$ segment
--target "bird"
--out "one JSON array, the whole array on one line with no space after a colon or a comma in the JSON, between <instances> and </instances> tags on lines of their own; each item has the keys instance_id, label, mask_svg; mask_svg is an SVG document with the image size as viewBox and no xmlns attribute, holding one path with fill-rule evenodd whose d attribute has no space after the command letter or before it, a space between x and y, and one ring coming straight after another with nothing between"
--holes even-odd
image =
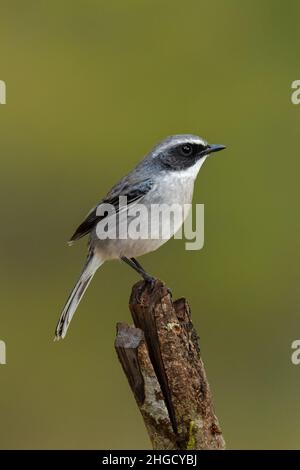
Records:
<instances>
[{"instance_id":1,"label":"bird","mask_svg":"<svg viewBox=\"0 0 300 470\"><path fill-rule=\"evenodd\" d=\"M146 282L153 283L156 279L146 271L136 258L157 249L176 233L184 221L186 214L179 218L172 228L171 232L166 236L142 238L134 237L127 233L127 236L99 237L99 226L108 223L112 218L106 209L107 205L115 209L115 213L119 218L117 224L119 228L130 218L128 211L142 204L146 209L150 209L154 205L170 205L175 204L182 206L192 203L194 185L198 172L209 155L227 148L223 145L210 144L201 137L191 134L180 134L167 137L159 143L136 165L134 169L121 179L94 208L90 211L69 240L69 245L88 235L88 252L85 264L78 280L70 294L60 316L55 332L55 340L64 339L76 309L96 272L107 260L120 259L136 271ZM168 221L160 219L159 228L163 233ZM126 210L120 203L120 198L126 198L127 203Z\"/></svg>"}]
</instances>

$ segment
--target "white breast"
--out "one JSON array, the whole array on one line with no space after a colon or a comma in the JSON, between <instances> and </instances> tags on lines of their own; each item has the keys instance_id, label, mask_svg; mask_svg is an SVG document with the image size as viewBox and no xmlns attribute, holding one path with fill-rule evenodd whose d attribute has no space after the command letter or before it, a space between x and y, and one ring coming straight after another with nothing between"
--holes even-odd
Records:
<instances>
[{"instance_id":1,"label":"white breast","mask_svg":"<svg viewBox=\"0 0 300 470\"><path fill-rule=\"evenodd\" d=\"M174 203L185 204L189 204L192 202L194 183L200 169L205 161L206 157L204 157L192 166L184 170L176 171L171 171L165 174L162 178L158 180L157 187L157 193L164 202L170 204Z\"/></svg>"}]
</instances>

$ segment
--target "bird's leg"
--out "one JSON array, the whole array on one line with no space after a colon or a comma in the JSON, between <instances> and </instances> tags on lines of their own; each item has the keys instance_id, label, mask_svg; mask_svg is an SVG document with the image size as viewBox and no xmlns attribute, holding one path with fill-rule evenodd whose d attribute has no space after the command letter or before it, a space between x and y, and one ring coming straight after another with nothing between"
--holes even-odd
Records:
<instances>
[{"instance_id":1,"label":"bird's leg","mask_svg":"<svg viewBox=\"0 0 300 470\"><path fill-rule=\"evenodd\" d=\"M140 274L145 281L150 283L153 286L156 279L152 276L147 273L140 264L135 258L128 258L123 256L121 259L123 261L131 267Z\"/></svg>"},{"instance_id":2,"label":"bird's leg","mask_svg":"<svg viewBox=\"0 0 300 470\"><path fill-rule=\"evenodd\" d=\"M141 265L136 258L131 258L131 259L138 268L148 276L151 277L153 277L147 273Z\"/></svg>"},{"instance_id":3,"label":"bird's leg","mask_svg":"<svg viewBox=\"0 0 300 470\"><path fill-rule=\"evenodd\" d=\"M137 267L143 271L146 275L153 279L154 279L154 278L146 273L141 265L135 258L131 258L131 260L135 263ZM167 290L171 297L172 297L172 291L171 289L167 287Z\"/></svg>"},{"instance_id":4,"label":"bird's leg","mask_svg":"<svg viewBox=\"0 0 300 470\"><path fill-rule=\"evenodd\" d=\"M150 283L153 288L153 286L156 280L156 278L147 273L141 265L135 258L131 258L121 257L122 260L130 266L142 276L144 280ZM171 289L167 287L167 290L171 297L172 297L172 291Z\"/></svg>"}]
</instances>

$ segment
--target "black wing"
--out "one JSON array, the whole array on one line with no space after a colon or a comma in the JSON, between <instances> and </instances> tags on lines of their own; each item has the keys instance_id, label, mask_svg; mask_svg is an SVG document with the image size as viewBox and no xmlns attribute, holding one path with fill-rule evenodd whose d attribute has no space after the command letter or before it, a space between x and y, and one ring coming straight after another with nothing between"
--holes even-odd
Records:
<instances>
[{"instance_id":1,"label":"black wing","mask_svg":"<svg viewBox=\"0 0 300 470\"><path fill-rule=\"evenodd\" d=\"M79 226L74 233L68 242L73 242L81 238L91 232L91 231L97 224L101 220L106 216L97 216L97 210L100 205L104 203L108 203L114 205L117 211L119 206L119 196L127 196L127 205L139 200L146 194L148 193L153 186L153 182L149 179L138 183L133 184L121 182L113 188L103 200L89 213L85 219Z\"/></svg>"}]
</instances>

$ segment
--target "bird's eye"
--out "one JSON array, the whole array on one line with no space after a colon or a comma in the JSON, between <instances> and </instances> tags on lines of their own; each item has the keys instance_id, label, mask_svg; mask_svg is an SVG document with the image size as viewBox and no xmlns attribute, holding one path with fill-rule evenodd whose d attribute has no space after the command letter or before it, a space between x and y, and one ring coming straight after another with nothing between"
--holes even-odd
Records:
<instances>
[{"instance_id":1,"label":"bird's eye","mask_svg":"<svg viewBox=\"0 0 300 470\"><path fill-rule=\"evenodd\" d=\"M181 146L181 151L182 155L188 157L186 156L191 156L193 152L193 148L192 145L188 144L185 144Z\"/></svg>"}]
</instances>

